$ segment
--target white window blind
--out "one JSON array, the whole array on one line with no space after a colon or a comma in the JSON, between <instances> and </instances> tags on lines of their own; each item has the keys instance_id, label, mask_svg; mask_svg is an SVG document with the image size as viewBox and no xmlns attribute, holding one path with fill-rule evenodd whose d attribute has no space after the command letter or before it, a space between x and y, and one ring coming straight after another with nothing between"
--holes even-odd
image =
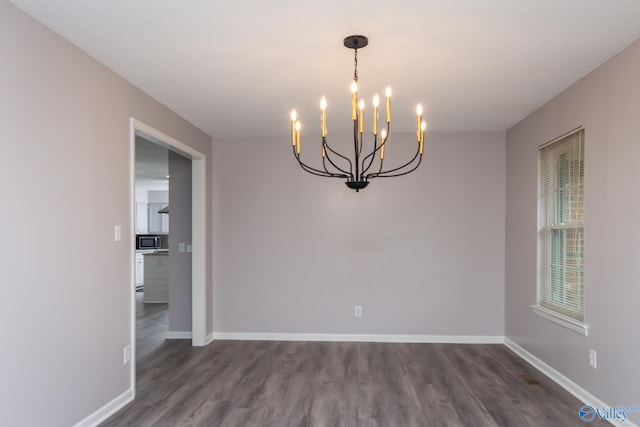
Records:
<instances>
[{"instance_id":1,"label":"white window blind","mask_svg":"<svg viewBox=\"0 0 640 427\"><path fill-rule=\"evenodd\" d=\"M580 322L584 322L584 289L583 258L584 236L584 129L578 129L540 148L539 153L538 203L539 233L539 246L537 304L551 311Z\"/></svg>"}]
</instances>

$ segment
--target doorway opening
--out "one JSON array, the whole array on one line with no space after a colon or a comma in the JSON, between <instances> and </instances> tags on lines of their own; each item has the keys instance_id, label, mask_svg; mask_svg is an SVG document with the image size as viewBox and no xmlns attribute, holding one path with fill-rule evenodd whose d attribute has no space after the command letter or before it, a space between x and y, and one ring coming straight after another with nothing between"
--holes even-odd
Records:
<instances>
[{"instance_id":1,"label":"doorway opening","mask_svg":"<svg viewBox=\"0 0 640 427\"><path fill-rule=\"evenodd\" d=\"M191 238L188 248L191 252L191 338L193 346L203 346L207 344L206 329L206 174L206 159L204 154L169 136L137 120L132 118L130 122L130 179L131 211L130 220L131 230L136 230L135 173L136 136L180 155L190 161L191 171ZM135 362L136 326L136 277L135 273L136 269L134 252L131 256L131 279L130 330L132 354L131 360ZM130 374L132 388L135 392L136 363L131 363L131 370ZM136 242L136 233L132 233L131 248L135 252ZM187 338L174 336L173 338Z\"/></svg>"},{"instance_id":2,"label":"doorway opening","mask_svg":"<svg viewBox=\"0 0 640 427\"><path fill-rule=\"evenodd\" d=\"M172 236L176 237L173 229L175 224L172 218L170 230L168 209L170 193L170 167L169 150L136 134L135 139L135 274L136 325L135 362L139 371L141 361L152 355L165 342L170 330L176 330L175 325L171 327L169 323L170 311L169 305L170 299L179 303L171 302L171 309L184 317L189 316L187 325L182 325L182 330L191 331L191 311L190 302L185 301L185 297L191 297L191 265L179 269L180 280L175 287L169 273L175 271L170 265L176 256L169 245ZM190 219L183 214L176 221L188 222L190 234ZM179 237L188 239L183 226L178 228L183 234ZM180 157L188 162L190 179L190 160ZM191 199L185 209L190 211ZM178 181L184 181L186 177L178 177ZM191 190L189 180L187 191ZM175 176L171 181L176 182Z\"/></svg>"}]
</instances>

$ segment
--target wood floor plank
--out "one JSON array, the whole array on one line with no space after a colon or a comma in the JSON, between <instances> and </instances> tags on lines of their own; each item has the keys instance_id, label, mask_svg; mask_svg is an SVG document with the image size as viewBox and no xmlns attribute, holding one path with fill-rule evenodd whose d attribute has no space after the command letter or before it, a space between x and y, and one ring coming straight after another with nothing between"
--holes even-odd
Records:
<instances>
[{"instance_id":1,"label":"wood floor plank","mask_svg":"<svg viewBox=\"0 0 640 427\"><path fill-rule=\"evenodd\" d=\"M319 342L216 341L206 347L194 348L188 340L151 339L155 349L138 362L137 395L136 400L104 422L103 426L143 426L147 427L182 426L233 427L334 426L338 427L421 426L519 426L583 426L578 416L580 402L502 345L415 344ZM530 375L540 383L531 386L520 375ZM594 420L589 426L608 425L600 420ZM154 329L152 322L145 322L144 327ZM156 310L152 316L162 319Z\"/></svg>"},{"instance_id":2,"label":"wood floor plank","mask_svg":"<svg viewBox=\"0 0 640 427\"><path fill-rule=\"evenodd\" d=\"M431 422L435 425L458 425L462 426L471 425L498 426L496 422L468 385L448 354L449 345L439 344L424 345L415 343L412 347L417 360L411 364L414 387L420 391L421 403L424 412L430 415Z\"/></svg>"}]
</instances>

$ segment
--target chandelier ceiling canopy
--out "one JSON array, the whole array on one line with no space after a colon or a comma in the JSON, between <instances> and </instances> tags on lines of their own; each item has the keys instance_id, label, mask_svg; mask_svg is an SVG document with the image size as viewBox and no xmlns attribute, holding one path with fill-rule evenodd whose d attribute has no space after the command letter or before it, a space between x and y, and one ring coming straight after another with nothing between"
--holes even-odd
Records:
<instances>
[{"instance_id":1,"label":"chandelier ceiling canopy","mask_svg":"<svg viewBox=\"0 0 640 427\"><path fill-rule=\"evenodd\" d=\"M344 39L344 46L354 50L354 75L351 87L351 119L353 123L353 152L352 156L340 154L329 145L327 137L327 121L326 117L327 101L323 95L320 101L321 117L320 129L321 143L321 167L313 167L304 162L301 157L301 123L298 119L296 111L292 109L291 116L291 140L294 156L299 163L303 170L316 176L345 179L348 187L357 191L365 188L373 178L398 177L412 172L417 169L421 162L423 153L426 124L422 117L423 111L422 105L418 104L416 108L416 140L415 153L410 160L399 166L384 167L385 148L390 138L391 108L391 88L387 87L385 93L385 119L386 125L379 126L380 98L378 94L374 95L372 101L372 116L371 123L372 143L367 144L369 149L363 152L365 143L365 119L364 115L365 103L363 99L358 97L358 49L366 47L368 43L367 37L360 35L352 35Z\"/></svg>"}]
</instances>

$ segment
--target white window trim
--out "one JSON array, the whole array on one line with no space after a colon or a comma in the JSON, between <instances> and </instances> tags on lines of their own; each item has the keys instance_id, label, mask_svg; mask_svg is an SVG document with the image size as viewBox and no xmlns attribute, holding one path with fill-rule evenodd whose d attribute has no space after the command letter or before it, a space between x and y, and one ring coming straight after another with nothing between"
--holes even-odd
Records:
<instances>
[{"instance_id":1,"label":"white window trim","mask_svg":"<svg viewBox=\"0 0 640 427\"><path fill-rule=\"evenodd\" d=\"M584 314L584 299L580 308L581 316L573 317L549 307L544 306L540 303L541 299L540 294L541 278L540 237L539 235L537 260L538 266L536 292L536 304L531 306L536 315L556 324L568 329L580 335L588 337L589 326L585 323ZM544 228L549 230L580 229L584 230L584 221L577 221L571 224L559 223L545 223ZM584 132L584 127L581 126L539 147L539 152L549 146L561 141L577 132ZM538 193L538 221L540 222L541 215L540 193ZM541 177L540 173L540 160L538 166L538 191L540 191L540 181ZM581 285L584 298L584 280ZM584 138L581 143L584 144Z\"/></svg>"},{"instance_id":2,"label":"white window trim","mask_svg":"<svg viewBox=\"0 0 640 427\"><path fill-rule=\"evenodd\" d=\"M561 314L536 304L531 306L535 314L545 319L557 324L583 336L588 337L589 326L586 323L580 322L570 317Z\"/></svg>"}]
</instances>

